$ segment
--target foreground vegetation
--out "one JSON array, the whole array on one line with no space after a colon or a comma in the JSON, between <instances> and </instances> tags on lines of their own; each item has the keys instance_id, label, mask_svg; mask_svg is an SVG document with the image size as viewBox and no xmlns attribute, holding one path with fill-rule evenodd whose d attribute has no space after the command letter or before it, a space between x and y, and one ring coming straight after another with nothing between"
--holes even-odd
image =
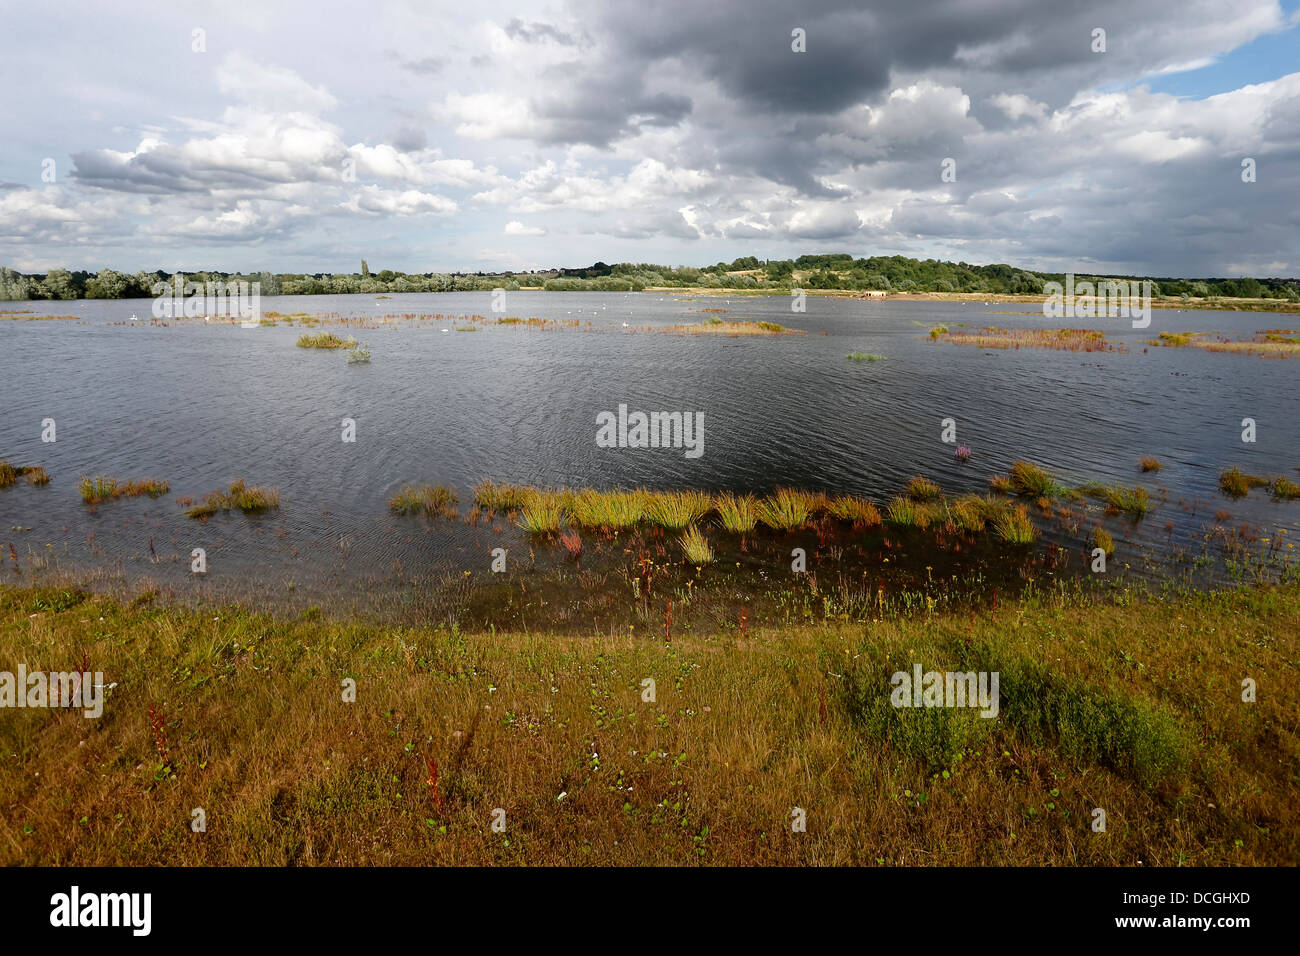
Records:
<instances>
[{"instance_id":1,"label":"foreground vegetation","mask_svg":"<svg viewBox=\"0 0 1300 956\"><path fill-rule=\"evenodd\" d=\"M7 864L147 865L432 864L1293 865L1300 861L1294 795L1300 765L1294 692L1300 592L1295 586L1133 601L1122 595L1092 604L1051 594L981 612L884 617L861 624L739 629L662 639L465 632L258 616L233 607L157 607L147 595L127 605L76 590L0 589L0 668L101 670L111 690L98 720L67 710L15 709L0 724L0 862ZM889 705L890 674L918 662L928 669L999 671L1002 708L991 721L970 711L897 709ZM1242 702L1243 679L1257 682L1258 701ZM792 832L795 807L806 812L807 832ZM1092 831L1095 808L1106 811L1106 832ZM196 807L205 814L206 832L191 830ZM356 681L355 702L345 701L345 678ZM490 827L496 811L504 811L504 833Z\"/></svg>"}]
</instances>

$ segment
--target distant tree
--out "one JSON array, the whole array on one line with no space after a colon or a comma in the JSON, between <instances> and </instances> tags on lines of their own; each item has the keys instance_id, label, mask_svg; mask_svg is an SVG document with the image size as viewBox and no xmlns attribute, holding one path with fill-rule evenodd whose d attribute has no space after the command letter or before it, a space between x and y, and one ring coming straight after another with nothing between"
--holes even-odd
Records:
<instances>
[{"instance_id":1,"label":"distant tree","mask_svg":"<svg viewBox=\"0 0 1300 956\"><path fill-rule=\"evenodd\" d=\"M132 277L111 269L105 268L85 283L84 296L88 299L116 299L126 297L132 283Z\"/></svg>"},{"instance_id":2,"label":"distant tree","mask_svg":"<svg viewBox=\"0 0 1300 956\"><path fill-rule=\"evenodd\" d=\"M361 275L367 278L370 276L370 272L367 261L363 258L361 261Z\"/></svg>"},{"instance_id":3,"label":"distant tree","mask_svg":"<svg viewBox=\"0 0 1300 956\"><path fill-rule=\"evenodd\" d=\"M39 284L40 293L42 298L65 300L77 299L79 291L71 273L65 269L52 269Z\"/></svg>"}]
</instances>

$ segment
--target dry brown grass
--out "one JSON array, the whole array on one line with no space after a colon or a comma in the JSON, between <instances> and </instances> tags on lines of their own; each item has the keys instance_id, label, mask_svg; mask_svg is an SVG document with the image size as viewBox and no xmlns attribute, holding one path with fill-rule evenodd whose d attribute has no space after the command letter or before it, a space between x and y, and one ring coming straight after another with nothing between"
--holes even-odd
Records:
<instances>
[{"instance_id":1,"label":"dry brown grass","mask_svg":"<svg viewBox=\"0 0 1300 956\"><path fill-rule=\"evenodd\" d=\"M1125 865L1293 864L1299 863L1293 781L1300 762L1291 679L1300 625L1300 593L1293 587L1196 597L1174 603L1004 605L998 612L883 620L861 627L818 626L649 641L624 637L485 635L262 617L240 611L123 605L73 592L0 589L0 667L100 670L115 687L98 722L69 711L12 710L0 724L0 864L155 865L813 864ZM1004 674L1002 715L953 757L934 766L905 737L890 743L863 720L851 687L887 696L890 661L957 669L997 660ZM1175 764L1147 772L1131 767L1123 750L1090 758L1047 727L1041 736L1017 727L1017 716L1045 705L1010 691L1012 671L1046 675L1045 692L1061 705L1091 701L1114 705L1148 731L1154 751L1179 757ZM1258 703L1239 700L1244 674L1260 683ZM1107 833L1090 832L1092 808L1107 810ZM790 832L794 807L807 811L807 833ZM657 702L642 703L641 680L656 679ZM205 809L207 833L190 832L190 813ZM356 703L342 701L342 679L356 679ZM506 833L489 828L495 807L506 811Z\"/></svg>"}]
</instances>

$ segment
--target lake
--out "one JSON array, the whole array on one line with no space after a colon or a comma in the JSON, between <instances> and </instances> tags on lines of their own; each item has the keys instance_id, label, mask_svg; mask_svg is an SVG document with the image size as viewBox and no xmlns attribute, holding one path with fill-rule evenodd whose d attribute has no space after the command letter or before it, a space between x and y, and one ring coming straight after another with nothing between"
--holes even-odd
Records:
<instances>
[{"instance_id":1,"label":"lake","mask_svg":"<svg viewBox=\"0 0 1300 956\"><path fill-rule=\"evenodd\" d=\"M0 525L26 573L92 572L104 580L156 582L180 595L253 597L290 605L377 604L419 581L487 571L495 546L526 554L530 541L508 521L466 523L474 485L484 478L543 486L644 487L765 492L783 485L889 499L914 475L926 475L949 493L981 492L1016 459L1035 461L1071 485L1094 481L1146 486L1157 506L1136 526L1090 502L1074 506L1110 529L1120 545L1113 569L1148 582L1222 583L1233 574L1209 536L1221 509L1267 542L1300 527L1300 502L1274 502L1264 489L1230 502L1216 490L1219 470L1234 464L1251 473L1295 475L1300 462L1300 397L1292 361L1145 346L1160 331L1213 330L1245 334L1296 321L1278 314L1153 310L1150 329L1134 330L1127 319L1048 320L1032 305L808 297L806 313L792 313L788 297L702 297L665 293L507 293L503 315L580 323L559 328L482 324L472 333L454 331L474 315L495 319L491 293L263 298L264 313L345 314L364 321L314 328L355 335L372 350L369 364L349 364L342 352L295 348L301 324L246 329L230 323L149 324L151 300L3 303L3 308L79 317L75 320L0 322L1 458L50 471L49 486L0 489ZM927 330L937 324L1017 328L1088 325L1129 351L994 350L930 342ZM704 413L703 455L688 458L680 448L607 448L596 444L597 415L629 409ZM255 518L233 513L197 523L176 502L222 488L238 477L280 489L280 510ZM459 493L461 521L392 516L386 498L409 481L448 485ZM707 321L706 308L729 310L723 318L773 321L806 334L736 338L665 334L652 328ZM170 494L84 506L76 489L79 475L165 479ZM1084 537L1044 520L1044 542L1081 553ZM940 434L947 417L974 457L962 464ZM207 576L189 574L192 548L207 551ZM1136 461L1149 454L1165 464L1159 474L1139 474ZM1242 419L1255 419L1257 442L1242 442ZM56 420L57 441L42 443L42 420ZM356 442L341 441L342 419L356 422ZM440 316L365 326L390 315ZM883 354L884 361L849 362L852 352Z\"/></svg>"}]
</instances>

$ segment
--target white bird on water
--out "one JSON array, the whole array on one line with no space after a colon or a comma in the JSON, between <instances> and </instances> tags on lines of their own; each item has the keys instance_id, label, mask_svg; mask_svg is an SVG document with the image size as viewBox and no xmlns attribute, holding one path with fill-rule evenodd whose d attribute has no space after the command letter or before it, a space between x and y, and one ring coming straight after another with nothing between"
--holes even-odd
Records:
<instances>
[{"instance_id":1,"label":"white bird on water","mask_svg":"<svg viewBox=\"0 0 1300 956\"><path fill-rule=\"evenodd\" d=\"M130 318L130 321L134 322L139 320L137 315L133 313Z\"/></svg>"}]
</instances>

